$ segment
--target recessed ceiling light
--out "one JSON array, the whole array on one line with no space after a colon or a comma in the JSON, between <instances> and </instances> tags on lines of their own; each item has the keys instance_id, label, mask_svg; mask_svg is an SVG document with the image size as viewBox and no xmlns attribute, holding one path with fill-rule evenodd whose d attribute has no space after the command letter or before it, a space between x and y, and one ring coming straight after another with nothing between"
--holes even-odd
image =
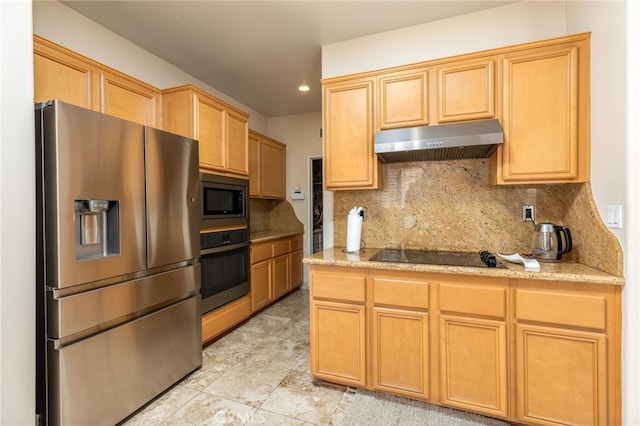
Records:
<instances>
[{"instance_id":1,"label":"recessed ceiling light","mask_svg":"<svg viewBox=\"0 0 640 426\"><path fill-rule=\"evenodd\" d=\"M310 87L306 85L300 85L298 88L299 91L304 92L308 92L310 89Z\"/></svg>"}]
</instances>

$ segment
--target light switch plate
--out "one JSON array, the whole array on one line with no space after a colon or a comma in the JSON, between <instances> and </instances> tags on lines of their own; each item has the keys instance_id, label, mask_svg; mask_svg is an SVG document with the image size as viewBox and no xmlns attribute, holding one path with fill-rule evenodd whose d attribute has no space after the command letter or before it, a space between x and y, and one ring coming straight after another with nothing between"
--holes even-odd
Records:
<instances>
[{"instance_id":1,"label":"light switch plate","mask_svg":"<svg viewBox=\"0 0 640 426\"><path fill-rule=\"evenodd\" d=\"M607 207L607 222L606 224L608 228L617 229L622 229L622 205L611 205Z\"/></svg>"}]
</instances>

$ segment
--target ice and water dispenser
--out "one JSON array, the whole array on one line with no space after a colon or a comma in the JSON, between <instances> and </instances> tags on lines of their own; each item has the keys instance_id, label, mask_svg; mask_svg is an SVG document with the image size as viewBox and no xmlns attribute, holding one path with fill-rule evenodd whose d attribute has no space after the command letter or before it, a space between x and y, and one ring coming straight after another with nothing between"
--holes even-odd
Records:
<instances>
[{"instance_id":1,"label":"ice and water dispenser","mask_svg":"<svg viewBox=\"0 0 640 426\"><path fill-rule=\"evenodd\" d=\"M76 244L76 260L90 259L120 254L119 209L119 201L89 199L87 200L75 200Z\"/></svg>"}]
</instances>

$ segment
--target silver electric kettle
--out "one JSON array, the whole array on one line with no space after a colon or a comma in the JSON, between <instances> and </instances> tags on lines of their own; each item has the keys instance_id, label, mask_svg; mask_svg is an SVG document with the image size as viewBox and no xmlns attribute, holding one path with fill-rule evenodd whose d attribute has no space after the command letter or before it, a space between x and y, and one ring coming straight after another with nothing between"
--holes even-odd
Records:
<instances>
[{"instance_id":1,"label":"silver electric kettle","mask_svg":"<svg viewBox=\"0 0 640 426\"><path fill-rule=\"evenodd\" d=\"M551 262L559 262L564 254L568 253L572 248L572 240L570 230L566 227L548 223L536 224L532 239L532 256L540 261Z\"/></svg>"}]
</instances>

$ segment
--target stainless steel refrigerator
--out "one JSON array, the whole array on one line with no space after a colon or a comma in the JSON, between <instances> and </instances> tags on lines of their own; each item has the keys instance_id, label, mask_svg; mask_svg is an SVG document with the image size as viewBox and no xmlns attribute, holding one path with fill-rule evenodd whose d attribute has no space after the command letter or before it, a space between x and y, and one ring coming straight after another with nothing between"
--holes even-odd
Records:
<instances>
[{"instance_id":1,"label":"stainless steel refrigerator","mask_svg":"<svg viewBox=\"0 0 640 426\"><path fill-rule=\"evenodd\" d=\"M200 305L198 145L196 141L57 101L36 105L37 233L37 372L36 383L37 417L40 424L115 425L199 366L202 362Z\"/></svg>"}]
</instances>

